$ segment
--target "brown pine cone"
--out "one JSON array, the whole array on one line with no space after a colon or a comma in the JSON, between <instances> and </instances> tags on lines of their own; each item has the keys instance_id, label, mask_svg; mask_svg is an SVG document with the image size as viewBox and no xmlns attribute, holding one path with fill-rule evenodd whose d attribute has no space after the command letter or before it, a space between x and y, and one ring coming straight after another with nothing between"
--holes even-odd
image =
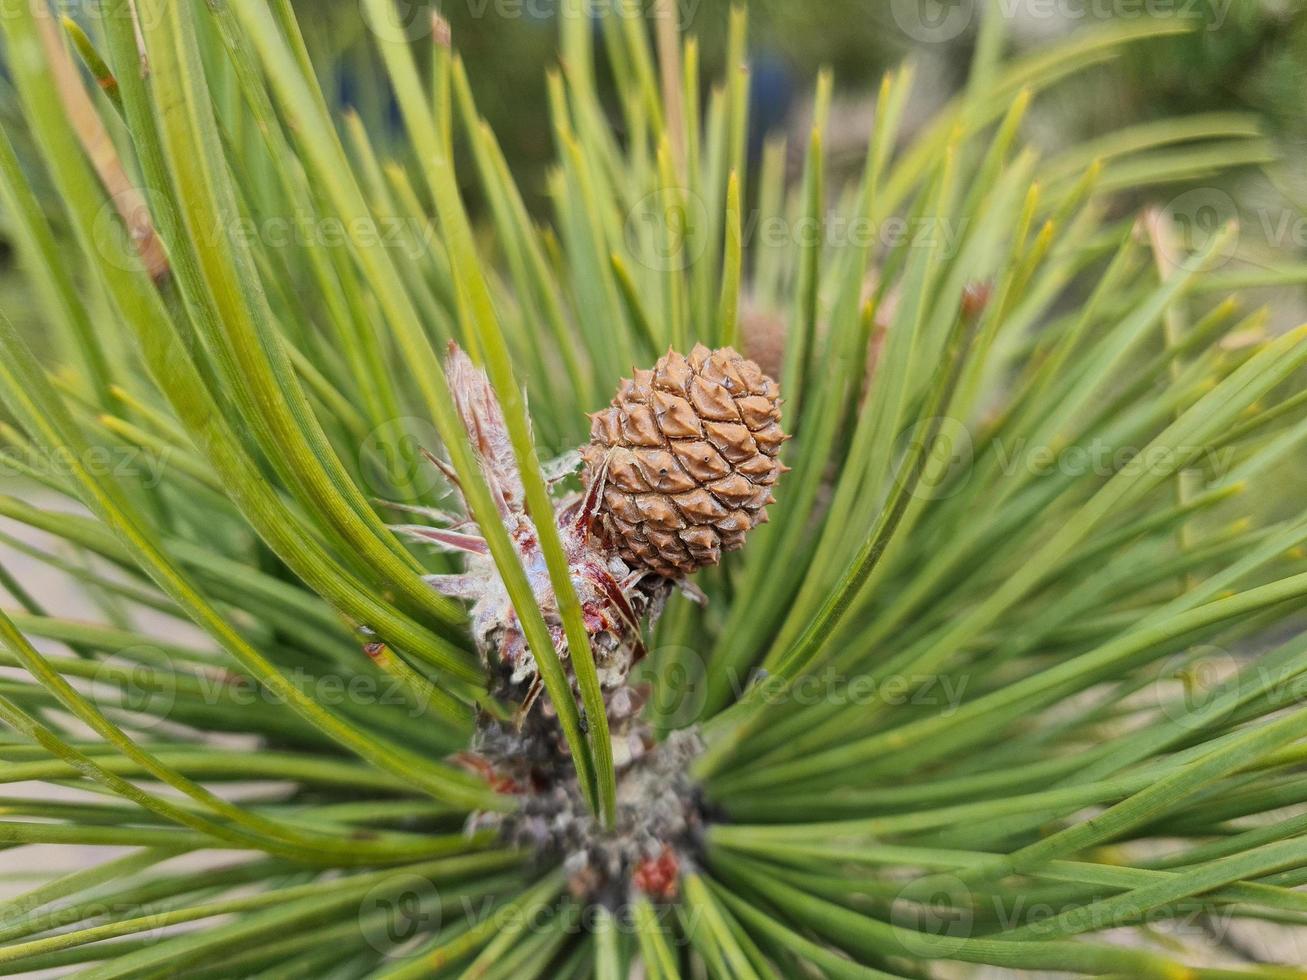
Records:
<instances>
[{"instance_id":1,"label":"brown pine cone","mask_svg":"<svg viewBox=\"0 0 1307 980\"><path fill-rule=\"evenodd\" d=\"M747 531L766 520L765 507L774 501L770 490L785 468L776 458L787 436L780 430L779 386L756 365L729 347L713 351L697 344L688 358L670 350L654 367L622 382L611 407L592 415L592 441L582 450L588 484L608 459L607 481L599 518L599 530L627 564L676 579L719 561L723 551L740 549Z\"/></svg>"}]
</instances>

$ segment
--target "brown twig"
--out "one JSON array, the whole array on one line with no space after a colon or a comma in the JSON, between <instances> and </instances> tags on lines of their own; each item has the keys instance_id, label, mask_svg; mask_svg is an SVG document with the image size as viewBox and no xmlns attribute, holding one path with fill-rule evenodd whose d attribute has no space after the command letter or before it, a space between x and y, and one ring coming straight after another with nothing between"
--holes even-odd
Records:
<instances>
[{"instance_id":1,"label":"brown twig","mask_svg":"<svg viewBox=\"0 0 1307 980\"><path fill-rule=\"evenodd\" d=\"M132 182L123 165L116 148L81 78L53 16L47 11L36 19L58 94L74 130L97 174L125 225L148 273L157 283L169 273L169 263L153 221L145 195Z\"/></svg>"},{"instance_id":2,"label":"brown twig","mask_svg":"<svg viewBox=\"0 0 1307 980\"><path fill-rule=\"evenodd\" d=\"M665 126L675 171L682 184L687 180L684 137L684 100L677 0L656 0L654 11L658 56L666 115Z\"/></svg>"}]
</instances>

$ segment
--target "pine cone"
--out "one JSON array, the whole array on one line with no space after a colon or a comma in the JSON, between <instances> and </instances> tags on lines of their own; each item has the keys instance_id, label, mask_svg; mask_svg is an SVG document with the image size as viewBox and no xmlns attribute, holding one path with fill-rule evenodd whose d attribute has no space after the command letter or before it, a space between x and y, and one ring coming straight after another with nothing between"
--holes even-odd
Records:
<instances>
[{"instance_id":1,"label":"pine cone","mask_svg":"<svg viewBox=\"0 0 1307 980\"><path fill-rule=\"evenodd\" d=\"M608 459L607 481L599 518L600 532L627 563L674 579L719 562L722 552L740 548L749 529L766 520L765 507L774 501L770 490L785 467L775 458L787 437L779 427L779 386L756 365L729 347L713 351L697 344L688 358L670 350L651 370L637 371L633 380L623 380L611 407L592 415L592 442L582 450L588 484Z\"/></svg>"}]
</instances>

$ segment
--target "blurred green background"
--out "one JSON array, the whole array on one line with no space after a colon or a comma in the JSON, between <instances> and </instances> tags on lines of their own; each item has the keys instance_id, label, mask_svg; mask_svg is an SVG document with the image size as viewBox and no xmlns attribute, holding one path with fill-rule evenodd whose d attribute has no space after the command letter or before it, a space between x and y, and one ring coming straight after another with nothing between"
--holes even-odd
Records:
<instances>
[{"instance_id":1,"label":"blurred green background","mask_svg":"<svg viewBox=\"0 0 1307 980\"><path fill-rule=\"evenodd\" d=\"M766 129L789 128L802 133L812 83L819 68L832 68L844 130L836 128L837 144L859 155L870 122L871 100L880 74L909 55L918 63L923 112L964 85L983 16L990 10L1005 19L1008 54L1036 50L1049 40L1108 18L1173 20L1190 29L1186 35L1130 48L1125 57L1058 90L1038 118L1044 140L1062 145L1134 122L1196 112L1239 111L1258 114L1269 135L1293 145L1307 142L1307 3L1267 0L747 0L753 68L753 143L757 148ZM419 51L430 38L429 13L437 8L450 24L455 46L468 63L478 105L494 127L528 193L540 204L542 171L552 156L543 76L557 62L557 21L561 0L396 0L396 28L412 39ZM375 81L380 75L357 4L346 0L299 0L301 15L318 63L342 66L334 86L342 102L357 106L366 120L396 119ZM706 78L717 78L723 60L730 0L674 0L682 25L700 39ZM659 0L580 0L593 7L616 3L652 11Z\"/></svg>"},{"instance_id":2,"label":"blurred green background","mask_svg":"<svg viewBox=\"0 0 1307 980\"><path fill-rule=\"evenodd\" d=\"M831 150L837 187L841 160L856 166L869 133L876 82L884 70L910 56L917 64L917 96L906 129L964 86L984 15L1002 17L1006 55L1035 51L1052 39L1107 19L1163 18L1187 26L1187 34L1129 47L1125 55L1047 93L1028 120L1026 139L1047 146L1062 146L1137 122L1199 112L1235 111L1254 114L1284 161L1271 168L1235 168L1215 182L1244 210L1241 245L1275 231L1265 213L1307 216L1307 103L1307 4L1293 0L747 0L753 73L751 141L755 151L767 131L788 130L793 147L804 141L814 79L820 67L831 67L836 83ZM544 215L546 167L553 156L543 75L558 62L558 0L395 0L395 21L381 29L402 32L420 54L432 44L431 13L437 9L450 23L455 46L467 63L479 108L495 128L530 205ZM295 0L302 23L328 92L360 113L377 143L402 159L407 148L396 110L383 88L371 31L356 0ZM672 0L686 29L700 38L705 78L717 78L722 65L731 0ZM0 213L0 309L20 323L32 314ZM1268 263L1285 250L1306 251L1307 235L1282 234L1261 250ZM1289 308L1275 317L1280 326L1302 316L1297 287L1271 299ZM96 0L59 0L58 7L93 23ZM13 125L15 101L1 72L0 121ZM651 12L659 0L578 0L592 9L617 3ZM1123 195L1123 212L1160 199L1157 187L1146 198ZM475 213L479 192L467 166L460 169ZM8 126L24 156L21 126ZM59 224L57 201L50 203L51 219Z\"/></svg>"}]
</instances>

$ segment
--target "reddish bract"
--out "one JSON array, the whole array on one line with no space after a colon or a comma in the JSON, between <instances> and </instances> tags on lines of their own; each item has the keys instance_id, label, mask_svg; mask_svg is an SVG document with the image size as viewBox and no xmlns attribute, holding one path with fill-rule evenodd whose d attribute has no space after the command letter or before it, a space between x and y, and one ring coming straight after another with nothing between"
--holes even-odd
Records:
<instances>
[{"instance_id":1,"label":"reddish bract","mask_svg":"<svg viewBox=\"0 0 1307 980\"><path fill-rule=\"evenodd\" d=\"M659 856L653 859L647 859L636 866L631 877L632 884L640 891L651 898L661 901L672 901L678 896L680 871L679 859L671 848L665 847Z\"/></svg>"}]
</instances>

